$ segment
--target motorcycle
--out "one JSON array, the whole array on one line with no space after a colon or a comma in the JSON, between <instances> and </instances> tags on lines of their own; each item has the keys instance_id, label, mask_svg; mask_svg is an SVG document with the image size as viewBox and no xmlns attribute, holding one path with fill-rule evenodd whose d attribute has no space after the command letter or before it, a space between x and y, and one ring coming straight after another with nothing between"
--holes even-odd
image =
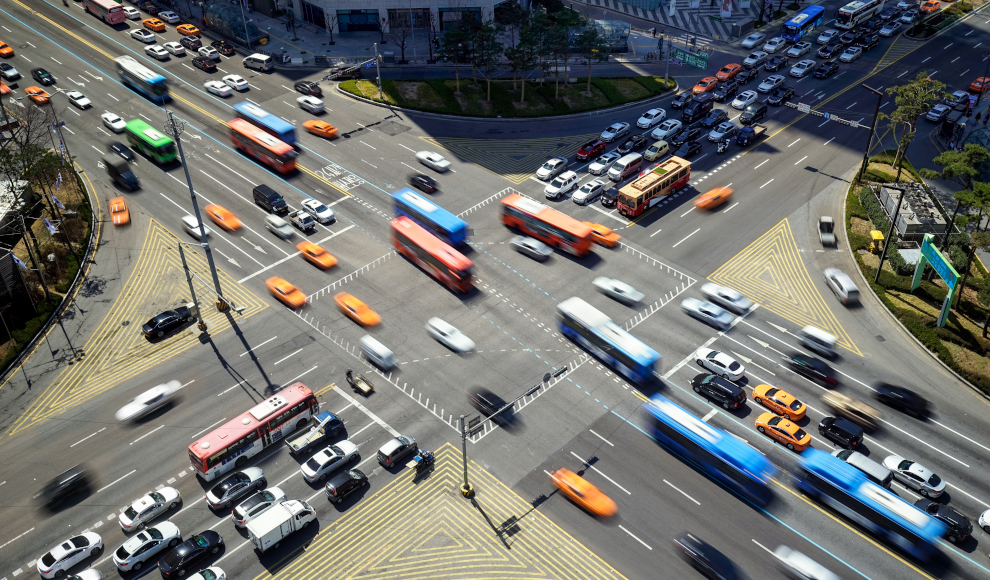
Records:
<instances>
[{"instance_id":1,"label":"motorcycle","mask_svg":"<svg viewBox=\"0 0 990 580\"><path fill-rule=\"evenodd\" d=\"M429 451L421 449L418 454L414 457L414 461L416 461L416 474L419 475L431 470L434 466L435 462L435 455Z\"/></svg>"}]
</instances>

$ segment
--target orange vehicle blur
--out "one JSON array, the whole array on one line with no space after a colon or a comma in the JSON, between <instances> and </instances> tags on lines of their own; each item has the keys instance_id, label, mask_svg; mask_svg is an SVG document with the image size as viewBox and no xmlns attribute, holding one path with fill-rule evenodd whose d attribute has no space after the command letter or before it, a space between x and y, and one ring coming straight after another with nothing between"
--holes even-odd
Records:
<instances>
[{"instance_id":1,"label":"orange vehicle blur","mask_svg":"<svg viewBox=\"0 0 990 580\"><path fill-rule=\"evenodd\" d=\"M734 77L739 73L742 69L741 65L736 63L732 63L726 65L720 69L716 75L716 78L720 81L725 81Z\"/></svg>"},{"instance_id":2,"label":"orange vehicle blur","mask_svg":"<svg viewBox=\"0 0 990 580\"><path fill-rule=\"evenodd\" d=\"M969 90L973 92L981 93L987 91L990 86L988 83L990 83L990 77L979 77L972 82L969 86Z\"/></svg>"},{"instance_id":3,"label":"orange vehicle blur","mask_svg":"<svg viewBox=\"0 0 990 580\"><path fill-rule=\"evenodd\" d=\"M50 101L50 94L36 86L26 87L25 92L33 102L39 105L47 105Z\"/></svg>"},{"instance_id":4,"label":"orange vehicle blur","mask_svg":"<svg viewBox=\"0 0 990 580\"><path fill-rule=\"evenodd\" d=\"M706 92L713 92L719 80L715 77L709 76L701 79L693 88L693 94L697 95Z\"/></svg>"},{"instance_id":5,"label":"orange vehicle blur","mask_svg":"<svg viewBox=\"0 0 990 580\"><path fill-rule=\"evenodd\" d=\"M181 35L186 36L186 35L197 36L197 37L201 35L201 33L199 29L193 25L189 24L183 24L176 27L177 32Z\"/></svg>"},{"instance_id":6,"label":"orange vehicle blur","mask_svg":"<svg viewBox=\"0 0 990 580\"><path fill-rule=\"evenodd\" d=\"M601 517L610 517L617 513L617 507L614 501L605 495L600 490L575 473L565 468L559 468L550 474L550 479L562 493L581 507L594 514Z\"/></svg>"},{"instance_id":7,"label":"orange vehicle blur","mask_svg":"<svg viewBox=\"0 0 990 580\"><path fill-rule=\"evenodd\" d=\"M3 42L0 42L0 57L7 58L14 56L14 50L7 44Z\"/></svg>"},{"instance_id":8,"label":"orange vehicle blur","mask_svg":"<svg viewBox=\"0 0 990 580\"><path fill-rule=\"evenodd\" d=\"M607 247L612 248L617 246L621 236L603 225L591 222L583 222L592 229L591 237L594 242Z\"/></svg>"},{"instance_id":9,"label":"orange vehicle blur","mask_svg":"<svg viewBox=\"0 0 990 580\"><path fill-rule=\"evenodd\" d=\"M123 197L117 197L109 199L109 208L111 215L113 224L116 226L129 224L130 218L128 209L125 201Z\"/></svg>"},{"instance_id":10,"label":"orange vehicle blur","mask_svg":"<svg viewBox=\"0 0 990 580\"><path fill-rule=\"evenodd\" d=\"M345 292L340 292L333 297L338 306L348 317L364 326L374 326L381 322L381 317L361 301L352 295Z\"/></svg>"},{"instance_id":11,"label":"orange vehicle blur","mask_svg":"<svg viewBox=\"0 0 990 580\"><path fill-rule=\"evenodd\" d=\"M10 93L11 89L7 84L2 81L0 81L0 95L5 95Z\"/></svg>"},{"instance_id":12,"label":"orange vehicle blur","mask_svg":"<svg viewBox=\"0 0 990 580\"><path fill-rule=\"evenodd\" d=\"M729 199L733 190L727 187L720 188L711 190L700 196L693 202L697 209L711 209L717 207Z\"/></svg>"},{"instance_id":13,"label":"orange vehicle blur","mask_svg":"<svg viewBox=\"0 0 990 580\"><path fill-rule=\"evenodd\" d=\"M337 264L337 259L320 246L308 241L302 241L295 247L300 251L303 258L309 262L323 269L329 269Z\"/></svg>"},{"instance_id":14,"label":"orange vehicle blur","mask_svg":"<svg viewBox=\"0 0 990 580\"><path fill-rule=\"evenodd\" d=\"M149 29L155 32L165 32L166 28L164 23L160 20L156 18L149 18L142 21L144 27Z\"/></svg>"},{"instance_id":15,"label":"orange vehicle blur","mask_svg":"<svg viewBox=\"0 0 990 580\"><path fill-rule=\"evenodd\" d=\"M216 225L229 232L233 232L242 227L242 222L228 210L218 205L210 204L204 207L204 211L207 215Z\"/></svg>"},{"instance_id":16,"label":"orange vehicle blur","mask_svg":"<svg viewBox=\"0 0 990 580\"><path fill-rule=\"evenodd\" d=\"M300 290L290 283L283 279L278 277L270 277L265 283L270 292L279 300L291 308L298 309L302 307L306 301L306 297Z\"/></svg>"},{"instance_id":17,"label":"orange vehicle blur","mask_svg":"<svg viewBox=\"0 0 990 580\"><path fill-rule=\"evenodd\" d=\"M792 421L798 421L806 415L806 406L792 395L784 391L766 384L761 384L753 388L753 398L755 402L764 406L773 412L779 415L785 415Z\"/></svg>"},{"instance_id":18,"label":"orange vehicle blur","mask_svg":"<svg viewBox=\"0 0 990 580\"><path fill-rule=\"evenodd\" d=\"M941 4L940 0L928 0L923 3L919 10L923 14L930 14L940 9Z\"/></svg>"},{"instance_id":19,"label":"orange vehicle blur","mask_svg":"<svg viewBox=\"0 0 990 580\"><path fill-rule=\"evenodd\" d=\"M768 412L760 415L755 422L758 431L781 443L791 450L800 452L805 450L811 444L811 436L798 425L785 418Z\"/></svg>"},{"instance_id":20,"label":"orange vehicle blur","mask_svg":"<svg viewBox=\"0 0 990 580\"><path fill-rule=\"evenodd\" d=\"M327 138L331 138L335 137L338 131L337 128L330 124L323 121L315 120L306 120L303 124L306 130L313 134Z\"/></svg>"}]
</instances>

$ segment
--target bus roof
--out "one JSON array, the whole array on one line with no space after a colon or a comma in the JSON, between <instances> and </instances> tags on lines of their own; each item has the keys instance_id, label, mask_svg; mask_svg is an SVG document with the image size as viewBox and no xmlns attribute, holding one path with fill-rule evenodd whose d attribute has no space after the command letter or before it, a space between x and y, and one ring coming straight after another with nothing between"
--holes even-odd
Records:
<instances>
[{"instance_id":1,"label":"bus roof","mask_svg":"<svg viewBox=\"0 0 990 580\"><path fill-rule=\"evenodd\" d=\"M234 119L228 122L230 129L237 131L271 150L274 153L281 155L295 150L292 146L279 139L250 123L242 119Z\"/></svg>"},{"instance_id":2,"label":"bus roof","mask_svg":"<svg viewBox=\"0 0 990 580\"><path fill-rule=\"evenodd\" d=\"M152 145L157 147L174 141L144 121L140 119L132 119L126 123L126 130L142 138Z\"/></svg>"},{"instance_id":3,"label":"bus roof","mask_svg":"<svg viewBox=\"0 0 990 580\"><path fill-rule=\"evenodd\" d=\"M866 5L864 2L857 0L854 1L849 3L840 8L840 11L853 12Z\"/></svg>"},{"instance_id":4,"label":"bus roof","mask_svg":"<svg viewBox=\"0 0 990 580\"><path fill-rule=\"evenodd\" d=\"M559 312L590 328L596 328L612 321L608 316L604 314L579 297L572 297L558 304L557 308Z\"/></svg>"},{"instance_id":5,"label":"bus roof","mask_svg":"<svg viewBox=\"0 0 990 580\"><path fill-rule=\"evenodd\" d=\"M412 206L417 212L422 214L444 229L453 232L465 229L469 225L465 221L408 188L403 188L393 193L393 199L398 203Z\"/></svg>"},{"instance_id":6,"label":"bus roof","mask_svg":"<svg viewBox=\"0 0 990 580\"><path fill-rule=\"evenodd\" d=\"M568 216L530 198L524 197L520 194L514 193L504 197L501 203L505 206L511 206L523 212L537 217L550 225L563 229L580 238L591 236L592 229L584 223Z\"/></svg>"},{"instance_id":7,"label":"bus roof","mask_svg":"<svg viewBox=\"0 0 990 580\"><path fill-rule=\"evenodd\" d=\"M561 314L578 322L587 328L592 329L638 362L647 365L654 363L661 358L660 354L632 335L617 325L607 316L579 297L572 297L558 304L558 310Z\"/></svg>"},{"instance_id":8,"label":"bus roof","mask_svg":"<svg viewBox=\"0 0 990 580\"><path fill-rule=\"evenodd\" d=\"M389 222L393 229L400 232L420 247L427 251L449 267L459 270L467 270L473 266L471 260L432 234L409 218L401 216Z\"/></svg>"},{"instance_id":9,"label":"bus roof","mask_svg":"<svg viewBox=\"0 0 990 580\"><path fill-rule=\"evenodd\" d=\"M115 11L123 9L123 6L115 0L88 0L89 3L106 9L109 11L111 10Z\"/></svg>"},{"instance_id":10,"label":"bus roof","mask_svg":"<svg viewBox=\"0 0 990 580\"><path fill-rule=\"evenodd\" d=\"M798 26L808 19L813 19L824 12L824 7L817 5L811 5L802 10L785 23L785 25Z\"/></svg>"},{"instance_id":11,"label":"bus roof","mask_svg":"<svg viewBox=\"0 0 990 580\"><path fill-rule=\"evenodd\" d=\"M166 77L149 69L131 56L124 55L114 59L118 66L133 75L149 83L162 82L167 81Z\"/></svg>"}]
</instances>

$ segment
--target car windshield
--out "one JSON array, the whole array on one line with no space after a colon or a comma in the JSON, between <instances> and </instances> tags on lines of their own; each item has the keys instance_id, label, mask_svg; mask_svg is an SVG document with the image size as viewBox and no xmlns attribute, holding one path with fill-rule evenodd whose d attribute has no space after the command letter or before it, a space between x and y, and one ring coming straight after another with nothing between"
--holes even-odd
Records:
<instances>
[{"instance_id":1,"label":"car windshield","mask_svg":"<svg viewBox=\"0 0 990 580\"><path fill-rule=\"evenodd\" d=\"M56 559L52 553L48 552L42 557L41 562L47 567L51 567L56 561Z\"/></svg>"},{"instance_id":2,"label":"car windshield","mask_svg":"<svg viewBox=\"0 0 990 580\"><path fill-rule=\"evenodd\" d=\"M737 370L742 367L739 363L734 361L730 364L728 368L733 371Z\"/></svg>"},{"instance_id":3,"label":"car windshield","mask_svg":"<svg viewBox=\"0 0 990 580\"><path fill-rule=\"evenodd\" d=\"M130 552L126 548L126 542L125 545L120 546L115 553L116 557L122 560L126 560L130 556Z\"/></svg>"},{"instance_id":4,"label":"car windshield","mask_svg":"<svg viewBox=\"0 0 990 580\"><path fill-rule=\"evenodd\" d=\"M156 492L152 492L148 495L156 502L163 503L165 503L166 499L160 493ZM152 402L154 401L149 401Z\"/></svg>"},{"instance_id":5,"label":"car windshield","mask_svg":"<svg viewBox=\"0 0 990 580\"><path fill-rule=\"evenodd\" d=\"M776 416L768 420L767 424L771 426L774 426L778 424L782 419L782 417Z\"/></svg>"},{"instance_id":6,"label":"car windshield","mask_svg":"<svg viewBox=\"0 0 990 580\"><path fill-rule=\"evenodd\" d=\"M315 457L308 460L306 464L307 468L314 472L318 470L323 466Z\"/></svg>"},{"instance_id":7,"label":"car windshield","mask_svg":"<svg viewBox=\"0 0 990 580\"><path fill-rule=\"evenodd\" d=\"M163 535L158 529L154 527L149 527L146 531L149 536L155 540L159 540L163 539Z\"/></svg>"},{"instance_id":8,"label":"car windshield","mask_svg":"<svg viewBox=\"0 0 990 580\"><path fill-rule=\"evenodd\" d=\"M556 165L555 161L549 161L542 167L545 169L553 169Z\"/></svg>"},{"instance_id":9,"label":"car windshield","mask_svg":"<svg viewBox=\"0 0 990 580\"><path fill-rule=\"evenodd\" d=\"M364 477L362 473L356 470L353 470L349 472L350 479L358 480Z\"/></svg>"},{"instance_id":10,"label":"car windshield","mask_svg":"<svg viewBox=\"0 0 990 580\"><path fill-rule=\"evenodd\" d=\"M198 572L204 580L215 580L219 577L208 568Z\"/></svg>"}]
</instances>

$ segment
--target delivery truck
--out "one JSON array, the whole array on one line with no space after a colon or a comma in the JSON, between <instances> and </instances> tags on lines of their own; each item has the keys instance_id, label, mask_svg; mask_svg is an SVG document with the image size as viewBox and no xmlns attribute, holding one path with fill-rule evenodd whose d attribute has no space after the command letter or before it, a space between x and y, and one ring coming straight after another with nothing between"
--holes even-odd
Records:
<instances>
[{"instance_id":1,"label":"delivery truck","mask_svg":"<svg viewBox=\"0 0 990 580\"><path fill-rule=\"evenodd\" d=\"M258 551L262 553L271 548L278 547L282 539L295 531L306 528L310 523L316 519L315 511L307 502L300 500L287 500L273 506L245 525L250 539Z\"/></svg>"}]
</instances>

